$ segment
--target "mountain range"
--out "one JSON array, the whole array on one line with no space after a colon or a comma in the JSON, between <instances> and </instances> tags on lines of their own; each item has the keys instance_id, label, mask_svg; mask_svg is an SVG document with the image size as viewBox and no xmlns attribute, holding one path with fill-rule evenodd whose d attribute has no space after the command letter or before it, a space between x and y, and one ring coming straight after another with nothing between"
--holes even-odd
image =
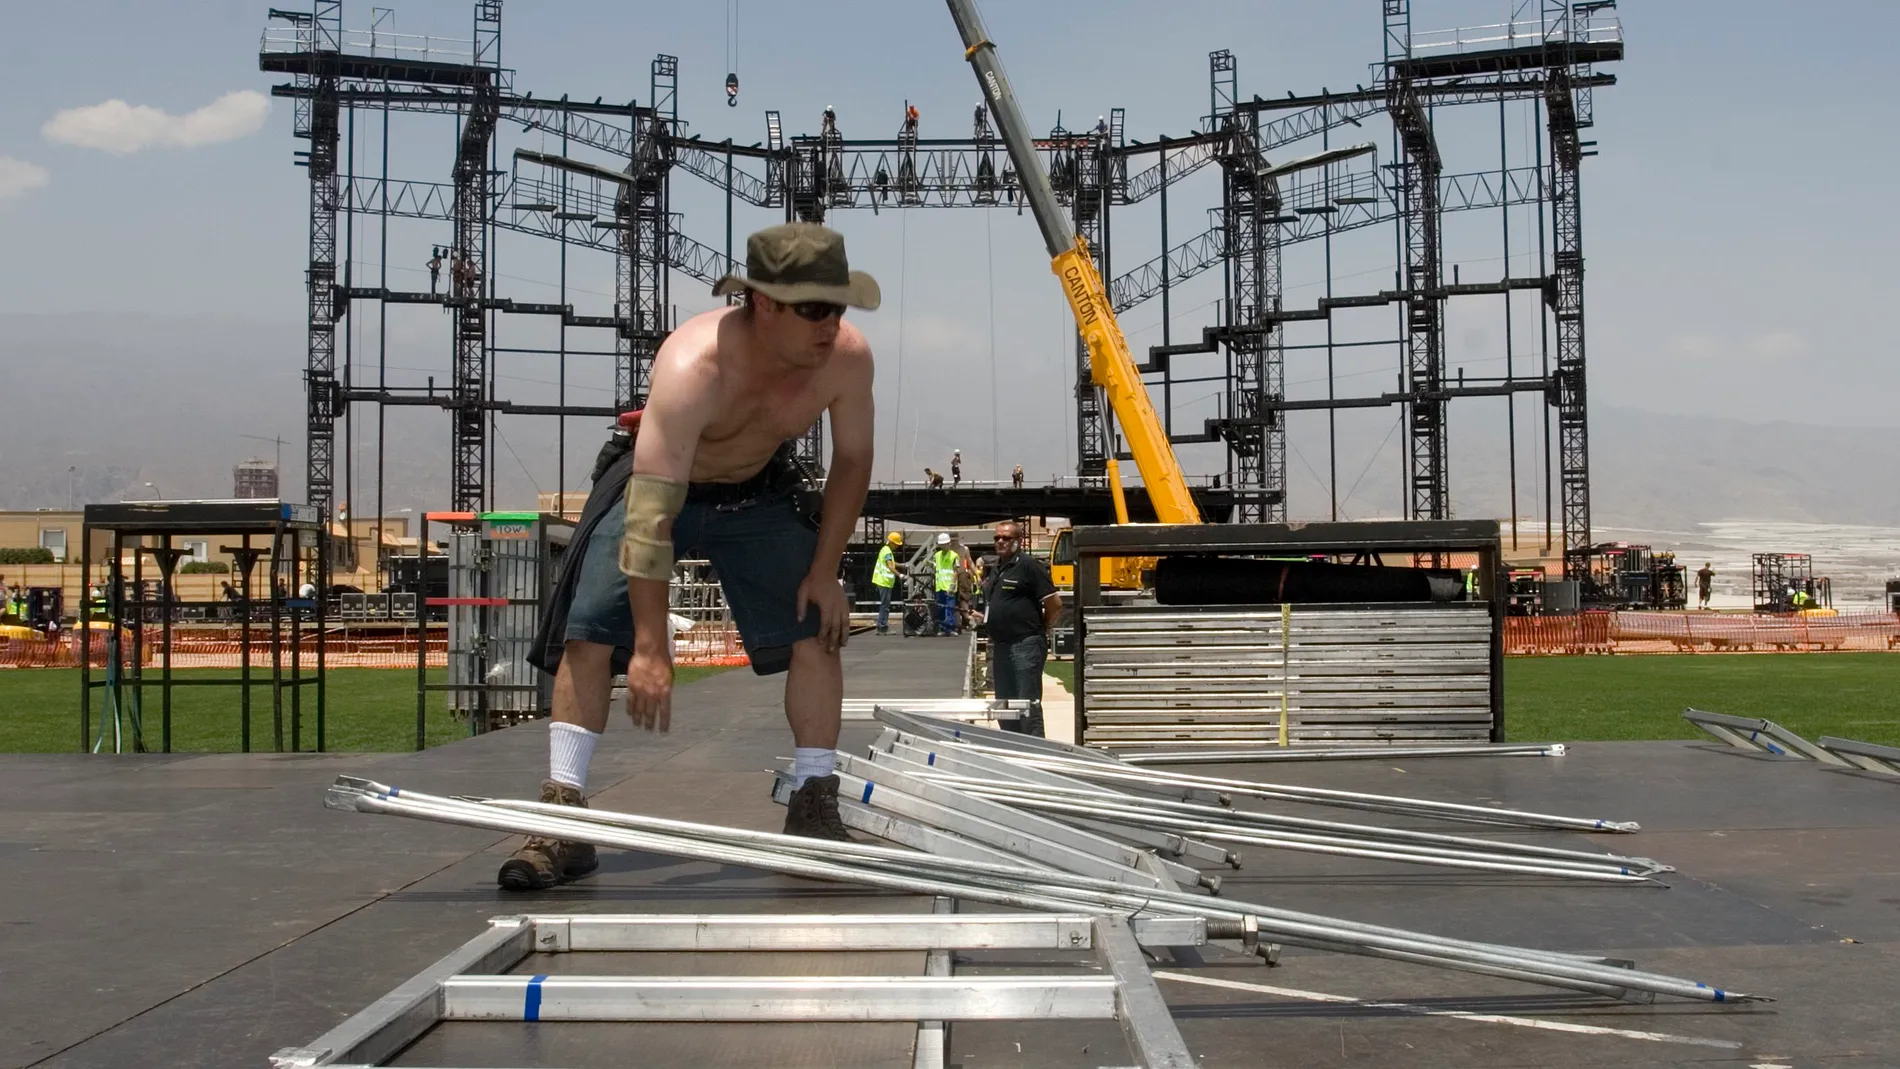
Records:
<instances>
[{"instance_id":1,"label":"mountain range","mask_svg":"<svg viewBox=\"0 0 1900 1069\"><path fill-rule=\"evenodd\" d=\"M15 315L0 318L0 509L65 508L67 503L147 497L222 497L231 493L231 467L246 458L273 459L283 437L284 497L301 496L304 334L299 326L200 317ZM1900 526L1900 434L1895 428L1766 423L1662 413L1598 397L1590 412L1594 518L1598 524L1680 531L1702 523L1733 519ZM447 465L448 421L439 409L424 407L391 411L386 424L386 509L444 506L435 494ZM1450 462L1456 514L1507 516L1506 456L1490 425L1502 423L1494 414L1462 423L1454 417ZM528 507L535 492L555 489L555 441L551 420L505 419L493 450L498 505ZM905 414L917 425L901 436L882 428L878 443L907 438L902 478L917 478L908 463L963 450L966 471L978 479L991 470L988 426L973 434L951 421ZM1399 513L1399 437L1393 434L1376 454L1353 442L1368 473L1350 501L1352 518ZM1022 462L1033 482L1066 466L1059 427L1026 430L1012 417L1001 470ZM1326 495L1307 459L1325 455L1309 420L1295 425L1292 501L1295 518L1324 516ZM1520 427L1519 516L1541 515L1541 427ZM355 432L357 514L371 511L375 413L362 411ZM593 420L572 420L567 443L568 487L583 480L602 432ZM406 339L405 364L423 367L446 356L446 325L439 345L433 336ZM940 398L947 411L979 414L989 403L986 384L966 398ZM524 380L497 389L516 400L539 400L547 385ZM1360 469L1341 437L1342 479ZM346 445L338 443L340 483ZM894 469L880 458L877 478Z\"/></svg>"}]
</instances>

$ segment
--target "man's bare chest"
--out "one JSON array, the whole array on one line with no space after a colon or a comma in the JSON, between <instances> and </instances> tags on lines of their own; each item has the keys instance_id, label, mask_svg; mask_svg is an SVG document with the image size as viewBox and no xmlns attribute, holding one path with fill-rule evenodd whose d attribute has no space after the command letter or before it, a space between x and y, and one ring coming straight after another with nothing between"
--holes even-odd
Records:
<instances>
[{"instance_id":1,"label":"man's bare chest","mask_svg":"<svg viewBox=\"0 0 1900 1069\"><path fill-rule=\"evenodd\" d=\"M793 385L776 385L735 393L723 401L720 412L708 425L703 438L709 442L739 439L768 439L778 442L802 433L821 415L828 405L828 380L821 375L806 382Z\"/></svg>"}]
</instances>

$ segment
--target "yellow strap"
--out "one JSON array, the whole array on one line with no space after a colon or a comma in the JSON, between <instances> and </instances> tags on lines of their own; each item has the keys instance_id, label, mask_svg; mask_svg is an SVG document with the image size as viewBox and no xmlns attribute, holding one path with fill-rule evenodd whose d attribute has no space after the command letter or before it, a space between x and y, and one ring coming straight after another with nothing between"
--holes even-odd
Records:
<instances>
[{"instance_id":1,"label":"yellow strap","mask_svg":"<svg viewBox=\"0 0 1900 1069\"><path fill-rule=\"evenodd\" d=\"M976 44L966 48L965 57L967 61L972 58L977 51L984 46L995 47L992 42L986 39L980 41Z\"/></svg>"},{"instance_id":2,"label":"yellow strap","mask_svg":"<svg viewBox=\"0 0 1900 1069\"><path fill-rule=\"evenodd\" d=\"M1279 731L1279 745L1283 748L1289 747L1289 674L1288 667L1290 643L1291 605L1284 602L1281 607L1282 649L1282 686Z\"/></svg>"}]
</instances>

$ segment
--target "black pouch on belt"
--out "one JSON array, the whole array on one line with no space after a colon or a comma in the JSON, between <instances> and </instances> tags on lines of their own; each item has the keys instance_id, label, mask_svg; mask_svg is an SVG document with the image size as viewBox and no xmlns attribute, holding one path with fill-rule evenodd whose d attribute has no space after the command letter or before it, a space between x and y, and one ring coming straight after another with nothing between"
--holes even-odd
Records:
<instances>
[{"instance_id":1,"label":"black pouch on belt","mask_svg":"<svg viewBox=\"0 0 1900 1069\"><path fill-rule=\"evenodd\" d=\"M815 485L787 447L780 450L769 463L774 470L774 486L788 490L795 512L801 521L815 531L820 527L823 504L823 491Z\"/></svg>"},{"instance_id":2,"label":"black pouch on belt","mask_svg":"<svg viewBox=\"0 0 1900 1069\"><path fill-rule=\"evenodd\" d=\"M815 531L820 528L823 505L823 492L808 484L800 484L793 492L793 503L800 520Z\"/></svg>"},{"instance_id":3,"label":"black pouch on belt","mask_svg":"<svg viewBox=\"0 0 1900 1069\"><path fill-rule=\"evenodd\" d=\"M778 449L758 474L745 482L732 487L736 505L742 506L761 497L783 495L787 497L798 519L813 530L818 529L824 494L817 488L803 465L796 459L789 441Z\"/></svg>"},{"instance_id":4,"label":"black pouch on belt","mask_svg":"<svg viewBox=\"0 0 1900 1069\"><path fill-rule=\"evenodd\" d=\"M617 461L631 452L634 447L634 436L623 430L616 429L598 452L591 476L591 482L597 484L605 473Z\"/></svg>"}]
</instances>

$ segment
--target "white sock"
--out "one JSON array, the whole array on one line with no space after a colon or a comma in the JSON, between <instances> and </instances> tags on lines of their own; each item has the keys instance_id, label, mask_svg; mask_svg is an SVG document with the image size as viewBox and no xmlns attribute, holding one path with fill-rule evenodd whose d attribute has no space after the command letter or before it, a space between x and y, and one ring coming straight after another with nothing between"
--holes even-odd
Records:
<instances>
[{"instance_id":1,"label":"white sock","mask_svg":"<svg viewBox=\"0 0 1900 1069\"><path fill-rule=\"evenodd\" d=\"M835 769L837 752L835 748L795 747L793 772L795 780L795 789L803 786L808 779L831 775Z\"/></svg>"},{"instance_id":2,"label":"white sock","mask_svg":"<svg viewBox=\"0 0 1900 1069\"><path fill-rule=\"evenodd\" d=\"M555 721L549 727L550 751L550 780L584 789L592 754L601 735L578 725Z\"/></svg>"}]
</instances>

